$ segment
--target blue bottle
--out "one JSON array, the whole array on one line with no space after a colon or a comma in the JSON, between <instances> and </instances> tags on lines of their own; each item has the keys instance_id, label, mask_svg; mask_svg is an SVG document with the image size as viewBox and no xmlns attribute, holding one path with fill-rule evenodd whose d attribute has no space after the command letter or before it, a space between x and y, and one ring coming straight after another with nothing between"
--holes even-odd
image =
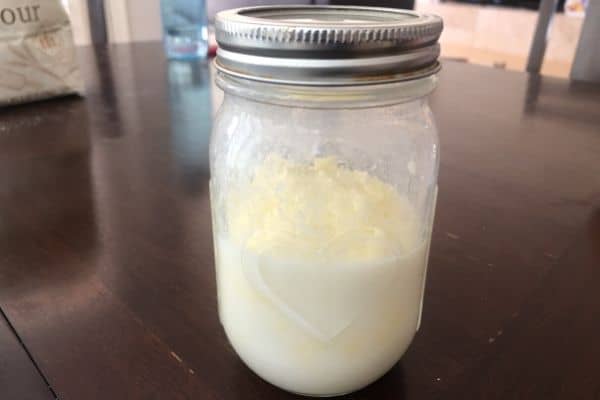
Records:
<instances>
[{"instance_id":1,"label":"blue bottle","mask_svg":"<svg viewBox=\"0 0 600 400\"><path fill-rule=\"evenodd\" d=\"M161 9L163 29L163 39L167 57L171 59L201 59L206 58L208 50L208 40L207 17L205 0L161 0Z\"/></svg>"}]
</instances>

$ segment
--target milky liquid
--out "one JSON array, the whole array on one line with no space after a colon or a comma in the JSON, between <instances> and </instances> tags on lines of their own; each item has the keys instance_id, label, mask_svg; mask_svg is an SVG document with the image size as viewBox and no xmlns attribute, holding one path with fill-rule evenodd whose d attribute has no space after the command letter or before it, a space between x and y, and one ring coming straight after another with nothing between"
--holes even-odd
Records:
<instances>
[{"instance_id":1,"label":"milky liquid","mask_svg":"<svg viewBox=\"0 0 600 400\"><path fill-rule=\"evenodd\" d=\"M425 268L425 242L419 239L417 218L409 203L390 186L367 174L340 167L334 159L318 160L310 166L298 165L275 156L257 170L253 181L228 196L226 207L229 222L227 231L215 232L215 241L220 318L229 339L238 354L251 369L264 379L286 390L309 395L333 395L351 392L365 386L380 377L396 363L408 346L417 329Z\"/></svg>"}]
</instances>

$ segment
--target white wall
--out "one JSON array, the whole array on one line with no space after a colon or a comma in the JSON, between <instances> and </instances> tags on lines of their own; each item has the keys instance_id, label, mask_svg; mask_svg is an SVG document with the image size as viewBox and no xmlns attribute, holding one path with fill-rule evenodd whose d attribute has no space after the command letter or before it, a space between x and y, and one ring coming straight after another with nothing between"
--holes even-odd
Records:
<instances>
[{"instance_id":1,"label":"white wall","mask_svg":"<svg viewBox=\"0 0 600 400\"><path fill-rule=\"evenodd\" d=\"M160 0L128 0L127 4L129 12L129 18L131 38L132 41L145 41L160 40L162 36L160 10Z\"/></svg>"},{"instance_id":2,"label":"white wall","mask_svg":"<svg viewBox=\"0 0 600 400\"><path fill-rule=\"evenodd\" d=\"M91 43L91 36L89 27L89 23L87 3L85 0L60 0L65 7L70 17L74 39L76 45L87 45Z\"/></svg>"}]
</instances>

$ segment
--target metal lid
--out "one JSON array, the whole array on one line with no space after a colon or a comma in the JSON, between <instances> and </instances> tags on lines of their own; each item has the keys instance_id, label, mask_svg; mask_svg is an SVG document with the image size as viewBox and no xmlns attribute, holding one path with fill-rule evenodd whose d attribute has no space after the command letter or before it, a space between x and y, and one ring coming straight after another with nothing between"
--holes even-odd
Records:
<instances>
[{"instance_id":1,"label":"metal lid","mask_svg":"<svg viewBox=\"0 0 600 400\"><path fill-rule=\"evenodd\" d=\"M215 21L217 41L219 45L216 61L217 68L224 73L253 80L302 85L352 85L390 82L421 78L433 74L439 70L438 58L440 50L437 42L443 27L442 20L438 16L397 9L345 6L263 6L233 9L218 13Z\"/></svg>"}]
</instances>

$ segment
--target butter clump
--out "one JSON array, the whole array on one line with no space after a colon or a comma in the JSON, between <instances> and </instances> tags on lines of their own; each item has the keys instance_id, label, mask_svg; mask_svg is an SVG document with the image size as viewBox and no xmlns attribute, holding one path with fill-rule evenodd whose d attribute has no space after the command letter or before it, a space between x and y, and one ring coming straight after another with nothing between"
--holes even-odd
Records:
<instances>
[{"instance_id":1,"label":"butter clump","mask_svg":"<svg viewBox=\"0 0 600 400\"><path fill-rule=\"evenodd\" d=\"M230 192L226 200L226 208L229 232L233 240L252 252L277 258L285 258L303 261L365 262L405 254L417 246L418 228L415 211L406 197L400 194L394 187L363 171L354 170L342 165L334 156L315 158L311 164L294 162L272 153L257 167L251 180L239 185Z\"/></svg>"}]
</instances>

